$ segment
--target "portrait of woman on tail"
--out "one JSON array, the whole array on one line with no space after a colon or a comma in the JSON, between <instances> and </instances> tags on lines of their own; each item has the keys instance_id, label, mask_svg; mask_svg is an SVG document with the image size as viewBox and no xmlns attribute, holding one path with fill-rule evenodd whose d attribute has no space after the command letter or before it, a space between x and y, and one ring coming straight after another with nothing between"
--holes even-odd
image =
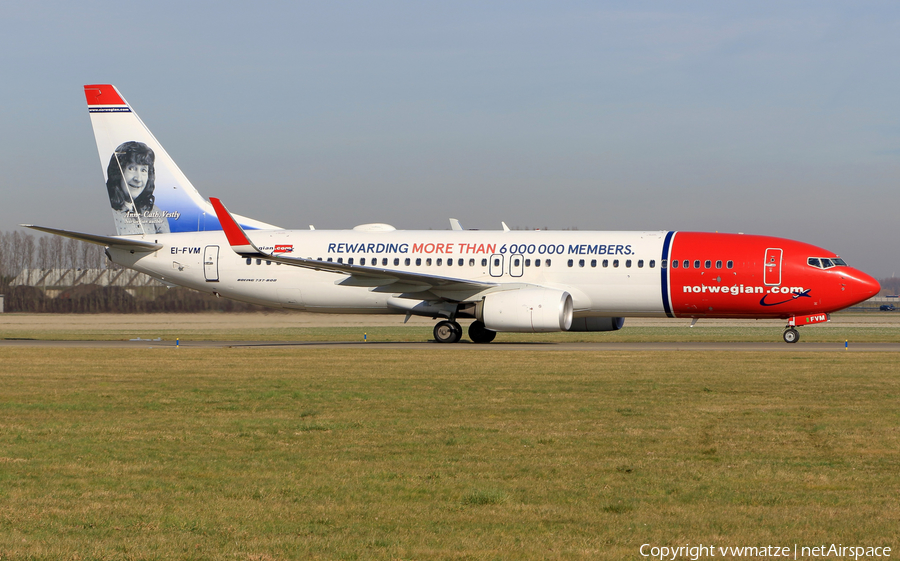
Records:
<instances>
[{"instance_id":1,"label":"portrait of woman on tail","mask_svg":"<svg viewBox=\"0 0 900 561\"><path fill-rule=\"evenodd\" d=\"M170 228L164 212L155 206L155 171L154 167L155 157L153 150L145 144L137 141L129 141L118 146L112 155L107 170L107 187L118 235L139 234L170 233Z\"/></svg>"}]
</instances>

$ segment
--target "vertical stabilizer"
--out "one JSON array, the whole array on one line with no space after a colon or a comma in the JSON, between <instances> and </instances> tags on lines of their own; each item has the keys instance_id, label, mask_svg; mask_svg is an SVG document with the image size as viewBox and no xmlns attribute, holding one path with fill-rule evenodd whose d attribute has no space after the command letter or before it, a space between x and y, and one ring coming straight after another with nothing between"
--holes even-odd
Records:
<instances>
[{"instance_id":1,"label":"vertical stabilizer","mask_svg":"<svg viewBox=\"0 0 900 561\"><path fill-rule=\"evenodd\" d=\"M113 85L85 85L84 90L118 235L222 230L212 205L201 196ZM235 215L235 219L244 229L278 229L272 225Z\"/></svg>"}]
</instances>

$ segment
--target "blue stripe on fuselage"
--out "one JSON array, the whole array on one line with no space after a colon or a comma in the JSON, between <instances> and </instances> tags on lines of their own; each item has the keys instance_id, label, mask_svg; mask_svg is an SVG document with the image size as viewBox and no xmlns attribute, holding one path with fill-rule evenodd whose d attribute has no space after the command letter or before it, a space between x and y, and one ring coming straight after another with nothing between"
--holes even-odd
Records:
<instances>
[{"instance_id":1,"label":"blue stripe on fuselage","mask_svg":"<svg viewBox=\"0 0 900 561\"><path fill-rule=\"evenodd\" d=\"M662 260L661 265L666 264L660 268L661 274L661 281L662 299L664 310L667 316L671 318L675 317L672 312L669 298L668 281L668 262L671 243L675 233L674 231L669 231L666 236L663 247Z\"/></svg>"}]
</instances>

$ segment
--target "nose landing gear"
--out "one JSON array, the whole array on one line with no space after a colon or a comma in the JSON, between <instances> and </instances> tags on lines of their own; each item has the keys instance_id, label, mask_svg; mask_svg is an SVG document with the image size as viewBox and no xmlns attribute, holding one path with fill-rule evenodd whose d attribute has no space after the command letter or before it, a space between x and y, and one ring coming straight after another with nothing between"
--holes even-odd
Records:
<instances>
[{"instance_id":1,"label":"nose landing gear","mask_svg":"<svg viewBox=\"0 0 900 561\"><path fill-rule=\"evenodd\" d=\"M793 327L789 327L785 329L783 334L783 338L786 343L796 343L800 339L799 332Z\"/></svg>"}]
</instances>

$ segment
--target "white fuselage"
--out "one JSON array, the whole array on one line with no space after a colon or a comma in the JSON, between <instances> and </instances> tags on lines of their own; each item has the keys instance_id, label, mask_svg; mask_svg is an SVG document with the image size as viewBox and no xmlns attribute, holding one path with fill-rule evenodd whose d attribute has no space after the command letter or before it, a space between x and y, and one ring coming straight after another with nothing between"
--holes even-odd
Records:
<instances>
[{"instance_id":1,"label":"white fuselage","mask_svg":"<svg viewBox=\"0 0 900 561\"><path fill-rule=\"evenodd\" d=\"M567 291L572 295L576 316L666 316L662 301L660 264L666 232L490 231L462 231L250 230L246 234L261 251L315 259L470 280L501 283L508 287L534 285ZM381 288L348 285L349 275L277 264L263 259L246 259L233 252L222 231L163 234L141 238L164 246L149 255L111 249L109 254L118 263L146 273L166 282L250 303L318 312L347 313L406 313L391 302L400 295Z\"/></svg>"}]
</instances>

